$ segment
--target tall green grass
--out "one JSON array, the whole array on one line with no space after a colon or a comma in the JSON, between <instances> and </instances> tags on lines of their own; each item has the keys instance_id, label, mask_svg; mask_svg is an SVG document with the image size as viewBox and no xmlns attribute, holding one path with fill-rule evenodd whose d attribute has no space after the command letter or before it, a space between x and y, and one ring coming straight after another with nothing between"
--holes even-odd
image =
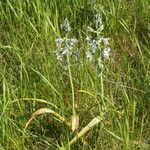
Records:
<instances>
[{"instance_id":1,"label":"tall green grass","mask_svg":"<svg viewBox=\"0 0 150 150\"><path fill-rule=\"evenodd\" d=\"M150 148L150 124L149 126L150 118L150 60L150 17L149 15L150 3L148 0L135 0L131 1L123 0L109 0L105 1L101 0L90 1L82 0L64 0L60 1L50 0L35 0L31 1L27 0L1 0L0 3L0 149L12 149L16 150L29 149L82 149L97 149L120 149L129 150L136 149L145 150ZM85 53L87 48L85 40L87 34L87 27L96 13L100 13L102 17L105 26L104 35L111 38L111 48L112 48L110 60L103 62L104 68L103 72L98 75L95 66L86 61ZM66 16L69 20L72 29L70 35L71 37L75 37L79 39L78 47L80 50L80 62L71 62L70 71L65 71L62 63L56 59L55 52L56 48L55 39L64 35L60 30L60 25ZM34 119L24 132L25 125L35 111L42 108L48 108L59 114L66 119L64 123L59 120L56 116L54 117L50 114L44 114ZM76 133L72 133L70 126L65 124L65 122L71 122L72 110L72 98L77 102L77 113L79 117L79 128ZM70 141L88 124L97 116L101 116L100 122L72 144Z\"/></svg>"}]
</instances>

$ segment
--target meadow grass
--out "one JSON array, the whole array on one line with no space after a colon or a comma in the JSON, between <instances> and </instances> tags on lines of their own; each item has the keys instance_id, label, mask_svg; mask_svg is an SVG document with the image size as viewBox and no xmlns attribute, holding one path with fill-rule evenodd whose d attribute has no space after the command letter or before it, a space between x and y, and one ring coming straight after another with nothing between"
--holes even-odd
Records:
<instances>
[{"instance_id":1,"label":"meadow grass","mask_svg":"<svg viewBox=\"0 0 150 150\"><path fill-rule=\"evenodd\" d=\"M150 2L147 0L135 0L131 1L123 0L64 0L60 1L52 0L35 0L31 1L27 0L0 0L0 149L12 150L33 149L60 149L103 150L108 149L133 150L145 150L150 148L150 90L150 28L150 18L149 14L150 8ZM100 14L104 25L103 36L110 38L110 44L111 50L109 60L101 60L100 65L104 66L102 70L96 66L97 61L91 63L86 57L86 53L88 48L86 38L89 34L87 29L95 14ZM75 38L79 41L76 46L79 50L78 60L76 62L67 56L68 65L66 70L65 62L56 59L56 53L57 48L55 40L60 37L65 38L66 34L60 30L60 26L66 17L68 18L71 28L67 38ZM75 131L71 131L71 126L74 126Z\"/></svg>"}]
</instances>

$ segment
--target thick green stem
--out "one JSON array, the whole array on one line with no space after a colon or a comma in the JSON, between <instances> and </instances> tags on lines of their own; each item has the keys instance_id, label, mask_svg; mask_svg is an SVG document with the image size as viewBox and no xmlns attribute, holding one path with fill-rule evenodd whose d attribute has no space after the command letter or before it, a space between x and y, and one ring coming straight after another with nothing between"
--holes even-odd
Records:
<instances>
[{"instance_id":1,"label":"thick green stem","mask_svg":"<svg viewBox=\"0 0 150 150\"><path fill-rule=\"evenodd\" d=\"M67 54L67 55L68 69L70 81L71 88L72 94L72 109L73 115L76 115L75 107L75 103L74 92L74 88L72 76L70 67L70 63L69 54Z\"/></svg>"},{"instance_id":2,"label":"thick green stem","mask_svg":"<svg viewBox=\"0 0 150 150\"><path fill-rule=\"evenodd\" d=\"M104 89L103 80L103 76L102 71L100 75L101 87L101 98L103 106L102 110L104 108L105 108L104 95Z\"/></svg>"}]
</instances>

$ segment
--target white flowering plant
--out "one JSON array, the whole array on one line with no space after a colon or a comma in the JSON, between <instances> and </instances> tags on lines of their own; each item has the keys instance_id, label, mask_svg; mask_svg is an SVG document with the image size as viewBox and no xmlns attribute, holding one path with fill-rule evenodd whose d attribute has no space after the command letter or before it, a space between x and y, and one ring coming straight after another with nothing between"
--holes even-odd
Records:
<instances>
[{"instance_id":1,"label":"white flowering plant","mask_svg":"<svg viewBox=\"0 0 150 150\"><path fill-rule=\"evenodd\" d=\"M103 66L102 61L103 60L109 60L110 56L111 49L110 46L110 38L106 37L103 36L102 32L104 29L104 24L102 23L102 19L99 14L96 14L94 17L94 23L93 27L88 26L87 30L89 34L86 38L87 43L87 47L86 56L89 60L89 61L94 62L96 62L100 68L101 65L101 67Z\"/></svg>"},{"instance_id":2,"label":"white flowering plant","mask_svg":"<svg viewBox=\"0 0 150 150\"><path fill-rule=\"evenodd\" d=\"M86 53L86 58L91 62L93 62L97 64L97 66L101 67L103 66L102 62L110 59L110 54L111 50L110 45L110 38L106 37L103 36L104 25L101 18L100 14L96 14L94 17L93 22L93 26L88 26L87 29L88 34L86 37L87 46ZM57 60L64 60L64 62L67 62L67 63L64 64L68 64L67 60L66 61L66 56L68 55L75 60L80 59L78 58L79 52L79 51L77 47L77 43L79 43L79 39L78 41L75 37L71 38L68 38L68 34L71 30L70 24L67 18L65 18L64 22L60 25L60 29L65 33L65 37L60 37L55 40L56 46L57 46L57 50L55 51ZM82 49L82 48L83 47L79 48ZM66 69L66 65L65 66Z\"/></svg>"},{"instance_id":3,"label":"white flowering plant","mask_svg":"<svg viewBox=\"0 0 150 150\"><path fill-rule=\"evenodd\" d=\"M65 33L63 37L57 37L55 41L57 49L55 51L57 61L58 60L64 63L64 67L67 72L68 70L68 76L69 76L72 99L72 113L71 120L69 123L66 118L57 112L52 110L53 109L45 108L39 109L35 112L34 112L32 116L28 121L25 126L25 130L26 129L32 120L37 116L41 114L48 113L52 114L55 117L61 122L64 122L67 126L71 127L72 132L75 134L75 137L71 140L69 144L71 145L76 142L76 141L93 127L99 123L100 123L100 121L104 119L104 115L106 111L103 93L104 93L103 88L103 78L101 73L100 75L101 88L101 99L102 103L99 107L100 110L101 108L101 113L97 116L79 132L77 132L79 127L79 115L77 110L78 108L78 103L75 96L75 89L72 71L71 68L72 59L74 60L78 60L79 51L77 47L77 45L79 41L75 37L71 38L68 36L71 30L71 28L69 22L67 18L66 17L64 21L60 26L61 31ZM89 35L86 38L87 49L86 50L86 57L90 64L94 62L98 63L96 64L101 70L103 67L103 60L108 60L109 58L110 52L111 50L109 42L110 39L102 36L102 31L104 30L104 26L102 22L102 20L99 14L96 14L94 18L94 23L95 27L92 27L88 26L88 31ZM84 93L86 93L90 95L94 94L88 93L84 90L79 90L79 92ZM55 90L57 94L58 94L57 90ZM51 88L55 89L53 86ZM80 47L81 51L82 47Z\"/></svg>"},{"instance_id":4,"label":"white flowering plant","mask_svg":"<svg viewBox=\"0 0 150 150\"><path fill-rule=\"evenodd\" d=\"M78 42L78 40L77 39L73 37L74 38L68 38L68 34L71 30L70 24L67 18L66 17L64 21L60 26L61 31L65 33L65 36L64 37L60 37L55 40L56 46L57 46L57 50L55 51L57 60L63 61L64 63L64 67L66 71L68 67L68 64L70 64L70 62L67 62L70 60L67 60L67 56L68 56L73 59L76 60L77 60L78 52L77 46L76 46Z\"/></svg>"}]
</instances>

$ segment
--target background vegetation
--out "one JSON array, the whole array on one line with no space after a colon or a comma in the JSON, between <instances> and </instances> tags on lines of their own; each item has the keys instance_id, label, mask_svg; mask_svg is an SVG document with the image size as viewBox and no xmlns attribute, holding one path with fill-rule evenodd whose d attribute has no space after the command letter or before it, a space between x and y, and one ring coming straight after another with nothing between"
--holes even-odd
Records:
<instances>
[{"instance_id":1,"label":"background vegetation","mask_svg":"<svg viewBox=\"0 0 150 150\"><path fill-rule=\"evenodd\" d=\"M150 124L149 126L150 118L150 49L150 0L134 0L130 1L126 0L60 0L0 0L0 149L14 150L31 149L48 149L53 150L61 148L68 149L103 150L112 149L129 150L133 149L144 150L150 148ZM69 122L72 115L72 94L70 84L69 73L64 68L63 63L57 60L55 53L56 48L55 39L64 35L60 30L60 25L63 21L66 16L71 24L71 31L70 36L79 39L78 46L80 50L80 62L72 62L70 68L72 73L72 77L75 95L75 99L78 103L77 110L80 120L78 132L83 129L94 117L103 115L101 122L81 138L77 140L74 144L70 145L69 142L74 136L69 127L53 118L51 114L46 114L38 116L28 127L24 132L25 125L32 113L41 108L46 107L52 109L66 118ZM105 28L103 35L110 38L112 52L109 61L103 61L104 69L102 76L98 76L95 66L86 61L85 55L86 49L86 45L87 27L95 14L99 13L102 17ZM45 100L47 103L40 102L41 99ZM60 109L56 109L53 105L57 106ZM101 106L106 106L104 111Z\"/></svg>"}]
</instances>

